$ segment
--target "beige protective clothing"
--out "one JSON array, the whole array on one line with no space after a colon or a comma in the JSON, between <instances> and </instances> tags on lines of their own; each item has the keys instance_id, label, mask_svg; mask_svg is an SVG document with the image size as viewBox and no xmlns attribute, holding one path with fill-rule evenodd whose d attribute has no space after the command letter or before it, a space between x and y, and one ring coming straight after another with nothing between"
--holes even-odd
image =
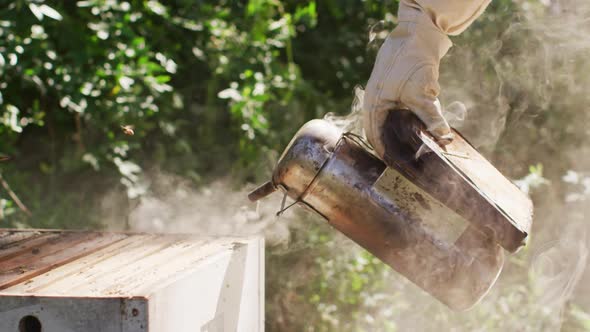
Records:
<instances>
[{"instance_id":1,"label":"beige protective clothing","mask_svg":"<svg viewBox=\"0 0 590 332\"><path fill-rule=\"evenodd\" d=\"M379 52L370 78L366 86L363 107L363 126L367 137L379 156L383 157L385 150L382 141L382 126L389 111L402 108L410 109L424 122L432 135L442 144L450 142L453 137L448 124L442 114L442 108L438 99L440 89L438 81L440 59L447 53L452 44L447 35L456 35L464 31L485 9L491 0L401 0L398 12L398 25L386 39Z\"/></svg>"}]
</instances>

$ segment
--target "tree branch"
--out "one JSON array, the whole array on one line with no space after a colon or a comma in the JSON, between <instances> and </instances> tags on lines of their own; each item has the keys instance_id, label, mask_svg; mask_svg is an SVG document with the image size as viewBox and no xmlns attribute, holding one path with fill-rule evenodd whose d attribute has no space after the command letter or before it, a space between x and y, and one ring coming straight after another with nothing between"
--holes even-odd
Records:
<instances>
[{"instance_id":1,"label":"tree branch","mask_svg":"<svg viewBox=\"0 0 590 332\"><path fill-rule=\"evenodd\" d=\"M30 211L19 198L12 190L7 182L6 182L1 173L0 174L0 183L8 193L9 195L19 208L30 217L33 215Z\"/></svg>"}]
</instances>

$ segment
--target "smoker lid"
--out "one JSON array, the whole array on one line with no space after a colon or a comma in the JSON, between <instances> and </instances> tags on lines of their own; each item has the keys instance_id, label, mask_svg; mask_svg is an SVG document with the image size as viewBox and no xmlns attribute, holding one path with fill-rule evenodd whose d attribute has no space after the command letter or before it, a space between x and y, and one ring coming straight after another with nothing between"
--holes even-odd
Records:
<instances>
[{"instance_id":1,"label":"smoker lid","mask_svg":"<svg viewBox=\"0 0 590 332\"><path fill-rule=\"evenodd\" d=\"M530 198L504 176L469 143L458 131L454 130L455 138L451 143L443 147L436 143L423 124L414 114L407 110L396 110L389 113L383 132L383 140L386 147L385 162L391 167L396 169L423 190L460 215L483 232L494 237L497 242L508 251L514 252L523 246L531 228L533 208Z\"/></svg>"},{"instance_id":2,"label":"smoker lid","mask_svg":"<svg viewBox=\"0 0 590 332\"><path fill-rule=\"evenodd\" d=\"M456 171L484 197L502 213L511 223L515 227L523 233L529 233L532 225L533 204L529 197L523 192L513 183L505 177L487 160L479 153L465 139L459 132L455 131L455 139L443 149L433 141L431 137L423 132L421 132L421 139L434 153Z\"/></svg>"}]
</instances>

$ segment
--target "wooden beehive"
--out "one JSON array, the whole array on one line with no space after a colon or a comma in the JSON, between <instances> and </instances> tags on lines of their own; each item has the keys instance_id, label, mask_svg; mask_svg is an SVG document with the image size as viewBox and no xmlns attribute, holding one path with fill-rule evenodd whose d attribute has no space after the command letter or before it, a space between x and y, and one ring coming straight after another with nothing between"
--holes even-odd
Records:
<instances>
[{"instance_id":1,"label":"wooden beehive","mask_svg":"<svg viewBox=\"0 0 590 332\"><path fill-rule=\"evenodd\" d=\"M263 240L257 237L239 238L205 238L192 235L169 235L33 230L0 230L0 331L50 332L101 331L263 331L264 276Z\"/></svg>"}]
</instances>

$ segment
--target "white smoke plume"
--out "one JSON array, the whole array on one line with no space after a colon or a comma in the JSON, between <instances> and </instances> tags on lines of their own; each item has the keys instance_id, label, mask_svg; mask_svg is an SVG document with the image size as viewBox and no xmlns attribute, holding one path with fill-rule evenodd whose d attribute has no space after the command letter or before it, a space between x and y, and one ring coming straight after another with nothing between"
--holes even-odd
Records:
<instances>
[{"instance_id":1,"label":"white smoke plume","mask_svg":"<svg viewBox=\"0 0 590 332\"><path fill-rule=\"evenodd\" d=\"M517 133L538 135L540 144L552 128L536 128L535 116L552 107L550 116L579 112L574 123L563 130L587 130L590 76L579 69L590 69L590 18L590 3L586 0L548 0L536 1L514 0L521 8L519 21L498 29L497 38L485 41L477 50L460 38L441 66L442 103L446 106L446 116L454 127L459 127L468 139L478 147L487 151L511 148L510 160L501 164L503 171L508 171L514 176L526 176L526 162L535 163L535 155L546 155L556 151L546 148L552 144L514 147L525 140ZM585 312L590 312L589 276L587 271L588 247L586 207L565 202L559 184L553 182L542 196L535 196L537 216L528 247L521 252L509 257L505 270L497 284L478 306L465 314L450 311L394 273L383 272L385 283L389 283L385 293L367 293L364 302L377 304L364 320L378 321L373 326L385 326L388 320L394 321L398 330L431 331L487 331L486 320L501 321L495 327L502 330L537 331L559 331L572 301L580 304ZM282 244L289 249L290 234L289 226L297 222L299 216L288 213L277 220L275 213L280 209L282 195L277 193L255 206L245 199L249 188L233 188L231 182L221 180L199 190L172 175L148 174L151 181L150 192L131 207L116 207L121 200L115 193L103 200L105 219L112 229L124 228L119 211L126 210L127 223L132 230L160 232L187 232L211 235L235 235L264 234L269 244ZM326 115L327 119L347 131L362 134L360 115L363 90L357 87L351 113L346 116ZM571 149L569 160L554 160L568 168L590 169L590 158L584 158L579 146L558 146L554 149ZM341 236L337 236L338 242L335 258L347 252L359 253L358 248ZM478 31L494 24L494 19L484 14L482 21L466 33L466 40L473 40ZM508 132L516 133L509 147L501 138ZM372 33L377 40L384 36L377 27ZM492 68L494 79L483 79ZM399 292L394 303L384 301ZM577 220L572 217L572 209L578 212Z\"/></svg>"},{"instance_id":2,"label":"white smoke plume","mask_svg":"<svg viewBox=\"0 0 590 332\"><path fill-rule=\"evenodd\" d=\"M256 234L264 235L270 245L287 245L289 240L289 231L287 226L293 217L291 213L284 213L280 218L275 215L281 205L282 193L277 193L258 203L248 202L247 193L254 187L235 188L229 179L221 179L201 188L195 188L190 181L177 176L151 171L143 176L150 179L149 192L135 200L133 206L126 208L119 205L124 200L114 191L102 199L103 219L110 230L121 230L127 228L133 231L163 233L188 233L206 236L246 236ZM125 216L126 222L121 221L121 211L127 211Z\"/></svg>"}]
</instances>

